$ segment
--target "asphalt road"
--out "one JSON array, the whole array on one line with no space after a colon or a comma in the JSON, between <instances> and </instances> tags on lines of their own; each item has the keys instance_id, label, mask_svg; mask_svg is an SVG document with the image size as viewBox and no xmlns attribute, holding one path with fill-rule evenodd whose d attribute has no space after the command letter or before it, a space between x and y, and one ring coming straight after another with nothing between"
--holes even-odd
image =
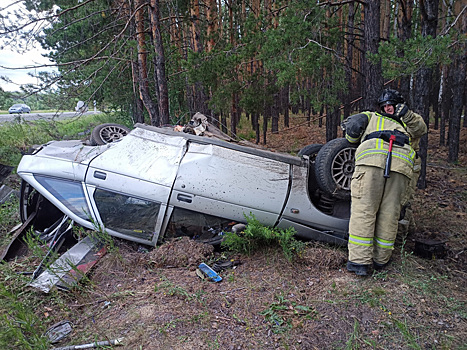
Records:
<instances>
[{"instance_id":1,"label":"asphalt road","mask_svg":"<svg viewBox=\"0 0 467 350\"><path fill-rule=\"evenodd\" d=\"M58 120L67 119L80 116L81 115L89 115L97 113L102 113L99 111L89 111L85 113L71 112L62 112L56 113L58 112L48 113L36 113L32 112L28 114L0 114L0 123L6 122L19 121L17 122L23 121L46 120Z\"/></svg>"}]
</instances>

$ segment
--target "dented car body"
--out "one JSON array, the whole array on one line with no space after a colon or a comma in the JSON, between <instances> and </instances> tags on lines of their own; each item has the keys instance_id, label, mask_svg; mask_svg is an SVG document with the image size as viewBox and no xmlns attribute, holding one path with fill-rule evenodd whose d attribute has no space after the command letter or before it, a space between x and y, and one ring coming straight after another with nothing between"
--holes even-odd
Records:
<instances>
[{"instance_id":1,"label":"dented car body","mask_svg":"<svg viewBox=\"0 0 467 350\"><path fill-rule=\"evenodd\" d=\"M23 221L34 210L50 210L66 215L79 225L93 230L104 229L113 236L153 246L165 238L187 235L201 238L204 233L222 233L235 223L245 223L248 216L253 215L263 224L280 228L294 227L298 236L308 239L346 245L349 210L349 200L336 198L322 193L314 178L314 159L307 156L299 157L267 151L205 136L199 136L141 124L136 124L134 129L119 141L99 146L90 146L80 141L53 141L36 149L31 155L24 155L16 171L24 181L21 196L21 208ZM38 193L47 205L37 206L31 204L32 193ZM42 226L51 225L55 219Z\"/></svg>"}]
</instances>

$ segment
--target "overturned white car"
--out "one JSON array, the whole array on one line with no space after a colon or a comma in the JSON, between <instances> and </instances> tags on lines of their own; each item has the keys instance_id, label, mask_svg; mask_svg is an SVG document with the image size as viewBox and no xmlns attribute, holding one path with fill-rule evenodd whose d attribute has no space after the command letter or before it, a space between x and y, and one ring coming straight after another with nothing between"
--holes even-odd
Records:
<instances>
[{"instance_id":1,"label":"overturned white car","mask_svg":"<svg viewBox=\"0 0 467 350\"><path fill-rule=\"evenodd\" d=\"M245 223L247 216L254 215L262 224L282 228L294 227L299 237L339 244L346 244L349 212L349 185L353 167L354 147L344 139L336 139L324 145L309 145L302 150L299 157L257 149L218 139L144 125L136 124L134 129L117 141L95 146L78 141L52 141L36 149L31 155L24 155L16 171L22 179L20 212L23 222L34 212L34 225L36 230L48 230L66 215L76 223L90 229L105 229L110 235L153 246L165 238L186 235L201 239L208 238L213 242L237 223Z\"/></svg>"}]
</instances>

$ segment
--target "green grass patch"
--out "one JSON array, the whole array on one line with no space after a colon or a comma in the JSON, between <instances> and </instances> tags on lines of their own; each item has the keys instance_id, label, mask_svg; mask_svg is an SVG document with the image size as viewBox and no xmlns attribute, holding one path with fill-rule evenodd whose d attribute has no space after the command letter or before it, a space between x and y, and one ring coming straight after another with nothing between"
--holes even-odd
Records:
<instances>
[{"instance_id":1,"label":"green grass patch","mask_svg":"<svg viewBox=\"0 0 467 350\"><path fill-rule=\"evenodd\" d=\"M10 229L20 222L18 211L19 205L19 198L14 195L11 195L11 198L4 203L5 204L0 205L0 245L3 245L5 239L9 238L6 237Z\"/></svg>"},{"instance_id":2,"label":"green grass patch","mask_svg":"<svg viewBox=\"0 0 467 350\"><path fill-rule=\"evenodd\" d=\"M246 218L248 223L245 230L239 234L229 232L225 234L224 239L221 245L228 250L239 253L250 255L252 252L257 251L266 247L277 246L281 247L284 255L291 262L295 256L300 256L306 245L305 243L294 238L295 231L292 227L285 230L268 227L263 225L252 215Z\"/></svg>"},{"instance_id":3,"label":"green grass patch","mask_svg":"<svg viewBox=\"0 0 467 350\"><path fill-rule=\"evenodd\" d=\"M9 122L0 124L0 163L12 166L17 166L23 153L28 151L29 147L46 143L52 140L73 139L84 139L90 135L92 128L100 124L112 122L132 127L132 122L129 117L125 117L120 114L113 114L102 113L61 120L52 120L54 119L23 122Z\"/></svg>"},{"instance_id":4,"label":"green grass patch","mask_svg":"<svg viewBox=\"0 0 467 350\"><path fill-rule=\"evenodd\" d=\"M276 295L276 301L270 304L261 314L270 325L274 333L278 334L286 332L292 329L294 325L298 325L305 320L316 318L317 312L311 307L304 305L300 305L296 302L288 300L282 295Z\"/></svg>"},{"instance_id":5,"label":"green grass patch","mask_svg":"<svg viewBox=\"0 0 467 350\"><path fill-rule=\"evenodd\" d=\"M45 330L44 322L34 312L37 308L39 302L36 295L23 289L27 282L27 278L11 269L10 265L1 263L0 266L0 273L2 277L0 284L0 349L29 349L34 350L49 349L48 340L42 336Z\"/></svg>"}]
</instances>

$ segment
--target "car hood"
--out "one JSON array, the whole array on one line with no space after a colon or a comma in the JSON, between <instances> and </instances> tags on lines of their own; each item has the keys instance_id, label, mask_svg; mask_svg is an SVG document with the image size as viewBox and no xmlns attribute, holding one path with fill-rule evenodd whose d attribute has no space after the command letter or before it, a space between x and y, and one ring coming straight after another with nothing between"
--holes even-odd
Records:
<instances>
[{"instance_id":1,"label":"car hood","mask_svg":"<svg viewBox=\"0 0 467 350\"><path fill-rule=\"evenodd\" d=\"M100 146L89 146L84 144L79 140L72 140L70 141L52 141L37 148L33 154L23 156L17 168L17 173L21 176L28 173L45 175L57 177L62 177L77 181L83 181L88 164L98 155L115 146L117 143L113 143Z\"/></svg>"}]
</instances>

